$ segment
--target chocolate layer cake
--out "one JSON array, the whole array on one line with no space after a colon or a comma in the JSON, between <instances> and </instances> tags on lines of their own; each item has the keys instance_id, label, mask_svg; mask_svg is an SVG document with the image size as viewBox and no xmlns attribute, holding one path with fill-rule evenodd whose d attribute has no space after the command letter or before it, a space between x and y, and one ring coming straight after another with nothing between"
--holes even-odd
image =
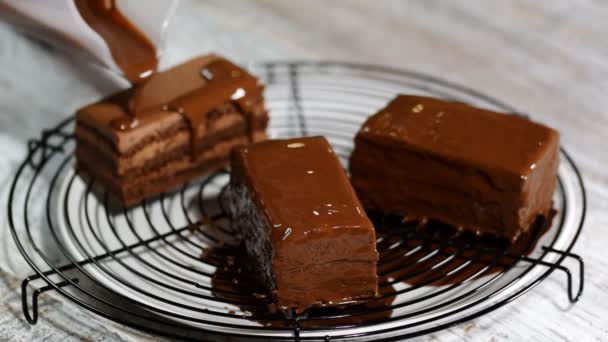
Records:
<instances>
[{"instance_id":1,"label":"chocolate layer cake","mask_svg":"<svg viewBox=\"0 0 608 342\"><path fill-rule=\"evenodd\" d=\"M519 116L503 114L477 108L468 105L424 97L400 95L364 123L355 140L355 148L350 159L351 180L361 199L368 205L388 213L401 214L413 219L432 218L479 233L489 233L508 238L515 239L529 228L539 215L546 215L551 208L558 164L559 146L559 133L552 129Z\"/></svg>"},{"instance_id":2,"label":"chocolate layer cake","mask_svg":"<svg viewBox=\"0 0 608 342\"><path fill-rule=\"evenodd\" d=\"M132 88L80 109L77 113L75 133L77 141L76 153L78 169L91 176L124 205L132 205L149 196L154 195L179 185L198 175L218 169L227 165L230 150L234 147L265 139L268 116L263 103L262 87L257 80L243 69L222 58L211 55L197 58L155 75L146 83L137 87L137 112L132 110L134 92Z\"/></svg>"},{"instance_id":3,"label":"chocolate layer cake","mask_svg":"<svg viewBox=\"0 0 608 342\"><path fill-rule=\"evenodd\" d=\"M229 195L229 211L235 225L242 231L244 244L257 269L265 286L274 292L279 308L300 311L315 305L333 305L376 295L377 288L376 264L378 257L375 247L375 232L346 176L345 172L327 141L321 136L286 140L270 140L236 149L232 155L232 170Z\"/></svg>"}]
</instances>

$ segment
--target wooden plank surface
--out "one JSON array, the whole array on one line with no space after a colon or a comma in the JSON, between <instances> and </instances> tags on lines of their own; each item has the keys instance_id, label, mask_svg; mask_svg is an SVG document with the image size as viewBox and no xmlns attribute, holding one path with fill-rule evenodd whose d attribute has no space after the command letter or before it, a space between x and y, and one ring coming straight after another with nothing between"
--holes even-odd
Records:
<instances>
[{"instance_id":1,"label":"wooden plank surface","mask_svg":"<svg viewBox=\"0 0 608 342\"><path fill-rule=\"evenodd\" d=\"M584 231L574 250L585 259L587 267L586 288L581 301L573 306L567 303L562 275L554 274L532 291L508 306L468 323L418 339L422 341L505 341L608 341L608 264L605 247L608 242L608 3L601 0L559 1L371 1L367 0L333 1L309 0L287 1L194 1L183 1L169 29L168 52L162 64L171 65L197 54L215 51L241 61L291 58L346 60L405 68L435 75L482 91L531 114L533 118L557 128L561 132L563 145L570 151L583 172L589 199L588 215ZM29 326L22 318L17 282L31 271L20 258L9 234L5 208L8 188L12 175L26 153L26 139L53 125L78 107L125 85L84 63L71 61L63 54L25 38L4 25L0 25L0 281L0 340L47 341L80 340L131 341L150 337L97 317L52 294L44 295L40 303L43 317L37 326Z\"/></svg>"}]
</instances>

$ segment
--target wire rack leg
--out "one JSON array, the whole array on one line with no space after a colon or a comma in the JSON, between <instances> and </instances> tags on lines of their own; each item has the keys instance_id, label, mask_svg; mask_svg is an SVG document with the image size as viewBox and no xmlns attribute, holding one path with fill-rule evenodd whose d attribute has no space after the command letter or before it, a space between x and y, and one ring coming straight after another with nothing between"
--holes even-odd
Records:
<instances>
[{"instance_id":1,"label":"wire rack leg","mask_svg":"<svg viewBox=\"0 0 608 342\"><path fill-rule=\"evenodd\" d=\"M48 285L34 290L32 297L32 313L30 314L28 305L27 286L31 281L42 278L42 275L47 276L73 269L79 266L84 266L94 261L98 261L108 257L140 246L174 234L177 234L189 228L188 227L184 227L177 230L162 234L140 242L91 258L75 263L64 265L56 268L56 270L51 270L35 275L30 276L24 279L21 286L22 292L22 307L26 320L31 324L36 324L38 320L38 298L40 294L53 289L70 285L70 281L66 280L56 283L54 285ZM78 283L78 278L71 278L71 282Z\"/></svg>"},{"instance_id":2,"label":"wire rack leg","mask_svg":"<svg viewBox=\"0 0 608 342\"><path fill-rule=\"evenodd\" d=\"M573 291L573 277L569 269L561 264L556 268L565 273L567 278L567 282L568 298L571 303L577 302L580 298L583 292L584 286L584 262L580 256L569 252L566 252L549 247L543 246L543 250L561 255L573 259L577 262L579 271L578 288L575 294Z\"/></svg>"},{"instance_id":3,"label":"wire rack leg","mask_svg":"<svg viewBox=\"0 0 608 342\"><path fill-rule=\"evenodd\" d=\"M32 298L32 310L31 315L28 305L28 296L27 292L28 284L33 280L39 277L29 277L24 279L21 286L22 304L22 309L25 317L28 322L33 325L37 323L39 315L38 314L38 297L43 293L58 287L62 287L72 284L67 280L54 284L54 286L50 285L44 286L33 291ZM77 278L74 278L70 280L75 283L79 283Z\"/></svg>"}]
</instances>

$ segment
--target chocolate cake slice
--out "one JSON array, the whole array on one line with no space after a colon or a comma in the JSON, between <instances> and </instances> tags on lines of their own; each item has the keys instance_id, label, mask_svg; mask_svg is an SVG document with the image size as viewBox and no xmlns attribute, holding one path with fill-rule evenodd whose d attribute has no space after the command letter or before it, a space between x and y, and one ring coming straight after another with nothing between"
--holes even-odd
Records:
<instances>
[{"instance_id":1,"label":"chocolate cake slice","mask_svg":"<svg viewBox=\"0 0 608 342\"><path fill-rule=\"evenodd\" d=\"M284 310L293 309L299 312L316 305L334 305L376 295L377 289L376 265L378 257L375 247L375 234L374 229L349 182L345 172L327 141L322 137L308 137L286 140L270 140L235 149L232 155L232 170L228 200L228 209L233 222L242 231L244 244L264 285L274 293L279 308Z\"/></svg>"},{"instance_id":2,"label":"chocolate cake slice","mask_svg":"<svg viewBox=\"0 0 608 342\"><path fill-rule=\"evenodd\" d=\"M265 139L268 119L262 96L263 86L245 70L218 56L211 55L197 58L155 75L145 84L129 89L81 109L77 112L75 129L77 168L94 179L99 184L124 205L133 205L146 198L182 184L192 178L225 166L228 162L230 150L234 147ZM137 111L131 110L135 99L137 104Z\"/></svg>"},{"instance_id":3,"label":"chocolate cake slice","mask_svg":"<svg viewBox=\"0 0 608 342\"><path fill-rule=\"evenodd\" d=\"M559 135L557 131L519 116L499 113L473 107L465 104L424 97L400 95L364 123L355 140L355 148L350 159L351 180L360 197L367 205L388 213L405 215L413 219L431 218L481 234L488 233L514 240L529 228L539 215L547 215L552 205L552 195L555 189L559 154Z\"/></svg>"}]
</instances>

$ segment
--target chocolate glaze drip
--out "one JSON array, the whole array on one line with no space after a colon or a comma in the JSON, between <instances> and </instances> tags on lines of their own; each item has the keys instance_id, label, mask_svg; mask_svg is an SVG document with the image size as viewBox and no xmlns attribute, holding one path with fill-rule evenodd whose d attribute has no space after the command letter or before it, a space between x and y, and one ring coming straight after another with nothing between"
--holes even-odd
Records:
<instances>
[{"instance_id":1,"label":"chocolate glaze drip","mask_svg":"<svg viewBox=\"0 0 608 342\"><path fill-rule=\"evenodd\" d=\"M381 287L398 282L403 282L413 286L442 286L462 283L472 276L479 277L506 271L522 256L530 255L552 224L556 211L551 209L547 216L538 216L533 225L515 241L489 234L478 235L468 230L455 227L436 220L410 221L403 223L403 217L395 215L384 215L377 211L370 211L369 215L377 229L379 238L378 248L381 252L378 269ZM436 253L429 258L430 253Z\"/></svg>"},{"instance_id":2,"label":"chocolate glaze drip","mask_svg":"<svg viewBox=\"0 0 608 342\"><path fill-rule=\"evenodd\" d=\"M191 140L193 157L198 149L197 142L205 127L202 123L213 110L229 100L235 104L244 117L249 133L249 140L253 141L252 107L255 103L256 99L260 98L262 89L259 85L257 79L241 68L224 59L219 59L212 62L201 70L201 74L208 82L206 86L185 94L168 103L164 109L177 111L188 120L191 131Z\"/></svg>"},{"instance_id":3,"label":"chocolate glaze drip","mask_svg":"<svg viewBox=\"0 0 608 342\"><path fill-rule=\"evenodd\" d=\"M158 64L155 47L151 41L128 20L117 8L114 0L74 0L75 5L86 23L106 41L114 59L123 72L124 76L133 84L142 83L155 72Z\"/></svg>"},{"instance_id":4,"label":"chocolate glaze drip","mask_svg":"<svg viewBox=\"0 0 608 342\"><path fill-rule=\"evenodd\" d=\"M396 297L395 283L402 282L412 286L447 286L461 283L473 276L487 276L508 270L516 260L513 256L529 255L550 227L555 214L553 209L548 217L539 216L531 229L514 242L490 235L478 236L468 231L460 231L455 227L431 220L425 222L415 221L403 223L403 217L394 215L386 216L377 211L369 211L368 214L378 231L378 249L381 253L378 268L380 279L378 294L373 298L357 300L343 305L310 308L299 316L303 318L300 322L301 328L315 328L331 326L344 326L385 321L392 316L392 306ZM233 244L206 249L201 256L201 261L218 266L211 282L214 297L238 302L240 310L249 314L243 317L266 326L289 328L293 327L291 312L285 313L280 310L256 275L243 245ZM438 248L439 253L421 262L416 262ZM420 250L405 257L402 256L417 246L422 246ZM388 248L398 243L402 243L397 248ZM444 264L434 269L430 268L440 263Z\"/></svg>"},{"instance_id":5,"label":"chocolate glaze drip","mask_svg":"<svg viewBox=\"0 0 608 342\"><path fill-rule=\"evenodd\" d=\"M334 305L374 296L376 292L376 268L377 254L374 247L375 236L373 228L354 192L339 161L327 141L321 137L307 137L284 140L269 140L233 150L231 181L226 208L234 224L242 232L247 251L257 267L257 273L266 287L274 291L280 309L302 311L312 306Z\"/></svg>"},{"instance_id":6,"label":"chocolate glaze drip","mask_svg":"<svg viewBox=\"0 0 608 342\"><path fill-rule=\"evenodd\" d=\"M88 25L106 41L116 62L133 86L125 105L130 116L112 121L113 128L123 131L138 127L147 113L160 110L175 111L183 115L188 122L191 132L191 149L193 158L197 155L198 149L197 142L205 129L204 122L208 114L223 103L232 102L243 115L249 131L250 141L253 136L253 124L250 115L252 106L261 96L262 89L255 78L244 70L224 59L217 58L202 69L194 70L187 68L188 73L165 73L164 77L156 73L158 62L155 47L117 8L114 0L74 0L79 12ZM166 82L172 82L180 91L169 92L174 96L168 99ZM201 80L191 80L194 74ZM157 99L166 99L158 103ZM173 80L166 80L169 76Z\"/></svg>"},{"instance_id":7,"label":"chocolate glaze drip","mask_svg":"<svg viewBox=\"0 0 608 342\"><path fill-rule=\"evenodd\" d=\"M243 317L266 326L289 328L293 326L293 318L297 313L281 310L256 276L254 266L250 265L244 246L229 246L207 249L200 258L207 263L220 265L211 279L212 293L217 298L239 302L240 310L248 314ZM325 326L350 325L380 321L390 318L392 312L391 305L395 298L394 294L395 290L392 286L383 286L379 291L376 298L355 300L347 304L311 308L298 316L307 318L300 322L300 326L304 328L316 328ZM339 318L325 319L320 317L339 316Z\"/></svg>"},{"instance_id":8,"label":"chocolate glaze drip","mask_svg":"<svg viewBox=\"0 0 608 342\"><path fill-rule=\"evenodd\" d=\"M370 224L350 185L344 176L343 169L326 139L322 137L308 137L285 140L269 140L250 147L243 147L235 151L233 155L244 155L237 164L240 168L234 172L245 181L250 188L256 190L255 197L256 204L269 216L270 224L273 228L270 234L273 241L283 241L288 240L294 243L305 243L310 239L310 235L320 230L358 230L365 231Z\"/></svg>"},{"instance_id":9,"label":"chocolate glaze drip","mask_svg":"<svg viewBox=\"0 0 608 342\"><path fill-rule=\"evenodd\" d=\"M519 234L526 232L538 215L545 215L551 207L551 197L556 185L556 175L559 158L559 134L555 130L521 117L494 112L464 104L411 95L399 95L385 107L366 121L355 138L355 147L350 158L351 181L363 203L389 214L407 215L411 219L432 218L479 233L491 233L516 240Z\"/></svg>"},{"instance_id":10,"label":"chocolate glaze drip","mask_svg":"<svg viewBox=\"0 0 608 342\"><path fill-rule=\"evenodd\" d=\"M156 74L146 83L139 85L138 89L125 98L122 105L126 105L127 98L137 96L140 109L133 115L121 117L111 122L112 127L117 130L124 131L136 128L145 121L148 114L162 111L171 111L180 113L187 121L191 132L191 151L193 159L197 154L200 147L197 143L203 134L217 109L227 103L232 103L243 116L248 129L249 141L253 140L254 128L252 107L261 100L263 88L256 78L243 69L223 58L217 58L208 63L202 64L196 60L189 62L170 70Z\"/></svg>"},{"instance_id":11,"label":"chocolate glaze drip","mask_svg":"<svg viewBox=\"0 0 608 342\"><path fill-rule=\"evenodd\" d=\"M288 328L293 328L295 316L301 319L300 324L301 328L313 328L327 326L349 325L383 321L390 317L392 312L391 305L394 299L394 288L390 286L383 286L375 297L363 299L354 299L344 303L329 305L320 305L302 312L280 307L273 295L262 282L257 272L258 266L252 258L248 256L245 245L244 237L238 235L239 231L229 222L222 219L214 221L206 217L200 220L205 224L194 227L192 231L219 238L225 234L230 234L230 241L221 240L218 244L207 247L202 251L200 258L204 263L216 266L216 270L211 280L212 295L220 299L230 301L239 307L244 314L242 317L266 326ZM233 310L229 314L236 314Z\"/></svg>"},{"instance_id":12,"label":"chocolate glaze drip","mask_svg":"<svg viewBox=\"0 0 608 342\"><path fill-rule=\"evenodd\" d=\"M73 0L84 21L105 40L116 63L122 71L123 75L134 87L128 105L129 112L134 115L138 112L140 105L139 101L144 84L151 78L156 71L158 66L157 52L153 43L126 18L116 6L115 0ZM116 126L122 129L135 128L139 121L135 118L130 121L119 122Z\"/></svg>"},{"instance_id":13,"label":"chocolate glaze drip","mask_svg":"<svg viewBox=\"0 0 608 342\"><path fill-rule=\"evenodd\" d=\"M421 150L451 162L488 168L497 174L491 180L496 188L503 189L519 184L520 178L529 175L534 168L529 169L545 152L545 145L555 138L557 132L547 127L516 115L508 115L474 107L458 102L450 102L434 98L409 95L399 95L384 108L367 120L359 133L359 137L393 145L402 144L411 149ZM513 180L507 177L512 174L519 176Z\"/></svg>"}]
</instances>

